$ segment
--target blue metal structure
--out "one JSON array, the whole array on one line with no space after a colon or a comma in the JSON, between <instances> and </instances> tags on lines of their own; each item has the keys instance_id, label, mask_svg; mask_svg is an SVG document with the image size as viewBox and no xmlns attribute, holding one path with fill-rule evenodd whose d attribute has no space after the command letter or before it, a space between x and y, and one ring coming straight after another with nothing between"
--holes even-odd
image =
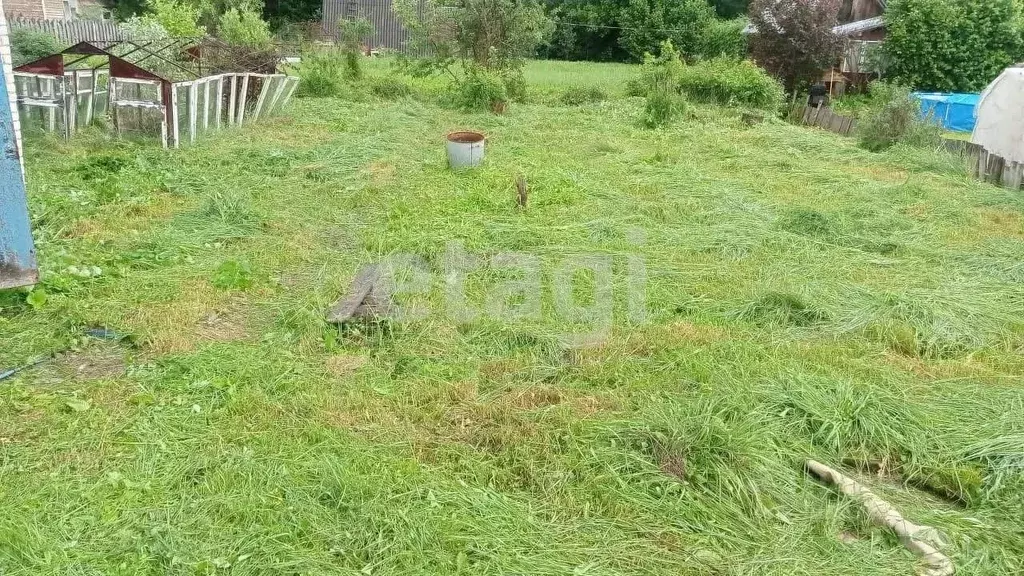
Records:
<instances>
[{"instance_id":1,"label":"blue metal structure","mask_svg":"<svg viewBox=\"0 0 1024 576\"><path fill-rule=\"evenodd\" d=\"M3 69L0 76L0 289L35 284L39 278L31 232L25 185L10 101L6 79L7 70Z\"/></svg>"}]
</instances>

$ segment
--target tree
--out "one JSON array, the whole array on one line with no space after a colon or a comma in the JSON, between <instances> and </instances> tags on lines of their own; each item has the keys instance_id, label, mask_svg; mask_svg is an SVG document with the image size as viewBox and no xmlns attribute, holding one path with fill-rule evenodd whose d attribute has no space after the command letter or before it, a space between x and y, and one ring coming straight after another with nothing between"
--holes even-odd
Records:
<instances>
[{"instance_id":1,"label":"tree","mask_svg":"<svg viewBox=\"0 0 1024 576\"><path fill-rule=\"evenodd\" d=\"M528 57L535 55L537 48L551 32L551 23L544 13L542 6L536 0L444 0L439 4L428 2L421 12L413 0L396 0L394 4L397 15L410 33L413 46L432 53L436 64L445 67L456 59L487 69L496 71L520 69Z\"/></svg>"},{"instance_id":2,"label":"tree","mask_svg":"<svg viewBox=\"0 0 1024 576\"><path fill-rule=\"evenodd\" d=\"M748 9L749 0L708 0L714 5L715 11L719 17L727 19L735 18L746 14Z\"/></svg>"},{"instance_id":3,"label":"tree","mask_svg":"<svg viewBox=\"0 0 1024 576\"><path fill-rule=\"evenodd\" d=\"M744 26L737 21L717 20L714 10L707 0L547 0L549 14L556 26L544 56L572 60L626 61L642 61L646 53L657 53L661 43L668 38L686 58L691 60L725 55L735 57L741 56L746 49L741 31Z\"/></svg>"},{"instance_id":4,"label":"tree","mask_svg":"<svg viewBox=\"0 0 1024 576\"><path fill-rule=\"evenodd\" d=\"M657 52L661 43L667 39L671 40L676 49L685 56L693 57L704 55L704 36L715 21L714 11L706 0L630 0L621 13L620 22L623 29L618 42L634 60L642 60L645 54Z\"/></svg>"},{"instance_id":5,"label":"tree","mask_svg":"<svg viewBox=\"0 0 1024 576\"><path fill-rule=\"evenodd\" d=\"M265 50L271 46L271 35L268 23L261 18L259 13L251 10L240 10L236 8L232 8L221 15L217 30L217 34L220 39L231 45L258 50Z\"/></svg>"},{"instance_id":6,"label":"tree","mask_svg":"<svg viewBox=\"0 0 1024 576\"><path fill-rule=\"evenodd\" d=\"M889 75L900 82L919 89L939 91L977 91L983 88L1020 55L1021 39L1019 27L1020 11L1015 0L892 0L885 15L888 35L883 48Z\"/></svg>"},{"instance_id":7,"label":"tree","mask_svg":"<svg viewBox=\"0 0 1024 576\"><path fill-rule=\"evenodd\" d=\"M804 88L816 79L826 70L835 64L841 53L842 40L831 31L835 24L839 6L838 0L753 0L750 9L750 22L755 30L749 39L751 52L756 62L781 81L788 91Z\"/></svg>"}]
</instances>

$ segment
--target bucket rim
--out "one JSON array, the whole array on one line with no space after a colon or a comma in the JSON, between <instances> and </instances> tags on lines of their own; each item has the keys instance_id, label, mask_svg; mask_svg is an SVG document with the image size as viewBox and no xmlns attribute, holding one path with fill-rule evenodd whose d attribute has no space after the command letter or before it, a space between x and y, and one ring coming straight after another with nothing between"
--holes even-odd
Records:
<instances>
[{"instance_id":1,"label":"bucket rim","mask_svg":"<svg viewBox=\"0 0 1024 576\"><path fill-rule=\"evenodd\" d=\"M448 142L461 144L474 144L481 143L486 141L486 135L480 132L469 130L458 130L450 132L446 135L446 139Z\"/></svg>"}]
</instances>

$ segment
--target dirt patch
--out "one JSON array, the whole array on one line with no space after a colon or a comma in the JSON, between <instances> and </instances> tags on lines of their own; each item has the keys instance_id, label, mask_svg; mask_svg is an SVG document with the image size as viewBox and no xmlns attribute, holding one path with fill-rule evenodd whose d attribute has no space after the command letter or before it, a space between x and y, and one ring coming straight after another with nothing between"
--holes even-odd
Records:
<instances>
[{"instance_id":1,"label":"dirt patch","mask_svg":"<svg viewBox=\"0 0 1024 576\"><path fill-rule=\"evenodd\" d=\"M246 327L244 311L245 303L244 299L234 299L224 305L208 311L199 321L196 326L196 336L203 340L222 342L230 342L244 339L249 335Z\"/></svg>"},{"instance_id":2,"label":"dirt patch","mask_svg":"<svg viewBox=\"0 0 1024 576\"><path fill-rule=\"evenodd\" d=\"M389 183L394 180L397 173L397 169L394 164L389 162L377 161L369 163L368 170L372 184L379 186Z\"/></svg>"},{"instance_id":3,"label":"dirt patch","mask_svg":"<svg viewBox=\"0 0 1024 576\"><path fill-rule=\"evenodd\" d=\"M1006 209L992 208L979 208L977 212L981 220L981 227L984 232L1004 236L1016 238L1024 238L1024 216L1018 211Z\"/></svg>"},{"instance_id":4,"label":"dirt patch","mask_svg":"<svg viewBox=\"0 0 1024 576\"><path fill-rule=\"evenodd\" d=\"M905 355L892 351L886 351L883 356L886 362L902 370L910 372L920 377L932 380L943 380L957 378L982 378L995 375L989 368L976 362L970 358L946 361L926 361L919 358Z\"/></svg>"},{"instance_id":5,"label":"dirt patch","mask_svg":"<svg viewBox=\"0 0 1024 576\"><path fill-rule=\"evenodd\" d=\"M686 321L679 321L668 325L663 328L665 334L672 339L690 342L700 344L709 344L727 339L729 334L723 329L712 325L696 324Z\"/></svg>"},{"instance_id":6,"label":"dirt patch","mask_svg":"<svg viewBox=\"0 0 1024 576\"><path fill-rule=\"evenodd\" d=\"M658 455L658 464L660 469L665 473L675 478L681 482L686 482L687 474L687 462L685 456L676 452L668 451L661 451Z\"/></svg>"},{"instance_id":7,"label":"dirt patch","mask_svg":"<svg viewBox=\"0 0 1024 576\"><path fill-rule=\"evenodd\" d=\"M103 346L92 346L84 350L66 353L58 357L53 366L54 371L60 376L69 379L80 381L115 379L124 376L126 369L123 349L113 345L105 345Z\"/></svg>"},{"instance_id":8,"label":"dirt patch","mask_svg":"<svg viewBox=\"0 0 1024 576\"><path fill-rule=\"evenodd\" d=\"M918 220L927 220L931 215L931 209L927 203L916 203L907 206L903 209L903 213L908 216Z\"/></svg>"},{"instance_id":9,"label":"dirt patch","mask_svg":"<svg viewBox=\"0 0 1024 576\"><path fill-rule=\"evenodd\" d=\"M366 356L353 354L338 354L328 357L325 361L325 369L332 375L340 378L350 376L367 363L368 359Z\"/></svg>"}]
</instances>

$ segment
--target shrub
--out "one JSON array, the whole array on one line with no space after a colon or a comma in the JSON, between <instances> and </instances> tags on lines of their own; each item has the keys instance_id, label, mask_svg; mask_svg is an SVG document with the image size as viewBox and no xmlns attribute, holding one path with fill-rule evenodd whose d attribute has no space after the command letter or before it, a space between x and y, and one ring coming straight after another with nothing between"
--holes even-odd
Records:
<instances>
[{"instance_id":1,"label":"shrub","mask_svg":"<svg viewBox=\"0 0 1024 576\"><path fill-rule=\"evenodd\" d=\"M329 97L338 96L342 91L341 61L335 54L314 52L303 56L302 62L297 71L300 78L300 83L296 95L302 97Z\"/></svg>"},{"instance_id":2,"label":"shrub","mask_svg":"<svg viewBox=\"0 0 1024 576\"><path fill-rule=\"evenodd\" d=\"M16 66L42 58L60 51L63 47L59 41L49 33L25 28L13 27L10 32L10 37L13 65Z\"/></svg>"},{"instance_id":3,"label":"shrub","mask_svg":"<svg viewBox=\"0 0 1024 576\"><path fill-rule=\"evenodd\" d=\"M880 151L899 143L915 146L937 145L941 137L941 128L920 118L920 105L912 96L908 87L880 82L873 82L870 87L871 96L866 112L858 125L858 135L862 146L869 150Z\"/></svg>"},{"instance_id":4,"label":"shrub","mask_svg":"<svg viewBox=\"0 0 1024 576\"><path fill-rule=\"evenodd\" d=\"M656 88L647 95L641 124L648 128L658 128L669 124L685 113L685 103L681 96L670 89L664 88Z\"/></svg>"},{"instance_id":5,"label":"shrub","mask_svg":"<svg viewBox=\"0 0 1024 576\"><path fill-rule=\"evenodd\" d=\"M412 89L408 84L401 79L393 76L385 76L381 77L375 77L369 82L370 92L375 95L387 99L399 99L411 95Z\"/></svg>"},{"instance_id":6,"label":"shrub","mask_svg":"<svg viewBox=\"0 0 1024 576\"><path fill-rule=\"evenodd\" d=\"M160 24L173 38L191 38L206 36L206 29L198 24L199 18L199 9L191 4L177 0L154 0L149 4L154 13L143 16L142 20L152 20Z\"/></svg>"},{"instance_id":7,"label":"shrub","mask_svg":"<svg viewBox=\"0 0 1024 576\"><path fill-rule=\"evenodd\" d=\"M660 54L656 57L649 53L645 57L638 76L628 81L626 88L629 96L648 96L655 88L668 87L676 87L683 67L681 56L672 42L665 40L660 47Z\"/></svg>"},{"instance_id":8,"label":"shrub","mask_svg":"<svg viewBox=\"0 0 1024 576\"><path fill-rule=\"evenodd\" d=\"M783 100L782 86L762 69L750 61L736 61L725 59L717 59L682 68L679 73L678 89L690 99L724 105L737 105L769 110L773 110L779 107Z\"/></svg>"},{"instance_id":9,"label":"shrub","mask_svg":"<svg viewBox=\"0 0 1024 576\"><path fill-rule=\"evenodd\" d=\"M374 30L373 25L363 17L356 19L341 19L338 24L341 49L344 56L344 76L350 80L359 80L362 76L361 60L362 56L362 45L366 37L370 36Z\"/></svg>"},{"instance_id":10,"label":"shrub","mask_svg":"<svg viewBox=\"0 0 1024 576\"><path fill-rule=\"evenodd\" d=\"M268 23L262 19L259 13L249 10L241 11L236 8L232 8L221 15L218 27L218 37L229 44L260 50L269 48L271 41L271 35Z\"/></svg>"},{"instance_id":11,"label":"shrub","mask_svg":"<svg viewBox=\"0 0 1024 576\"><path fill-rule=\"evenodd\" d=\"M471 66L466 75L457 85L457 99L460 106L468 110L500 110L508 100L508 93L503 79L495 73L478 66Z\"/></svg>"},{"instance_id":12,"label":"shrub","mask_svg":"<svg viewBox=\"0 0 1024 576\"><path fill-rule=\"evenodd\" d=\"M1019 55L1021 37L1018 25L1020 14L1015 0L893 0L884 15L888 33L883 49L888 65L888 74L899 82L921 89L940 91L977 91L983 88Z\"/></svg>"},{"instance_id":13,"label":"shrub","mask_svg":"<svg viewBox=\"0 0 1024 576\"><path fill-rule=\"evenodd\" d=\"M561 99L561 103L571 106L578 106L590 103L594 103L603 101L607 99L607 94L599 86L583 86L577 85L570 87L563 92Z\"/></svg>"}]
</instances>

